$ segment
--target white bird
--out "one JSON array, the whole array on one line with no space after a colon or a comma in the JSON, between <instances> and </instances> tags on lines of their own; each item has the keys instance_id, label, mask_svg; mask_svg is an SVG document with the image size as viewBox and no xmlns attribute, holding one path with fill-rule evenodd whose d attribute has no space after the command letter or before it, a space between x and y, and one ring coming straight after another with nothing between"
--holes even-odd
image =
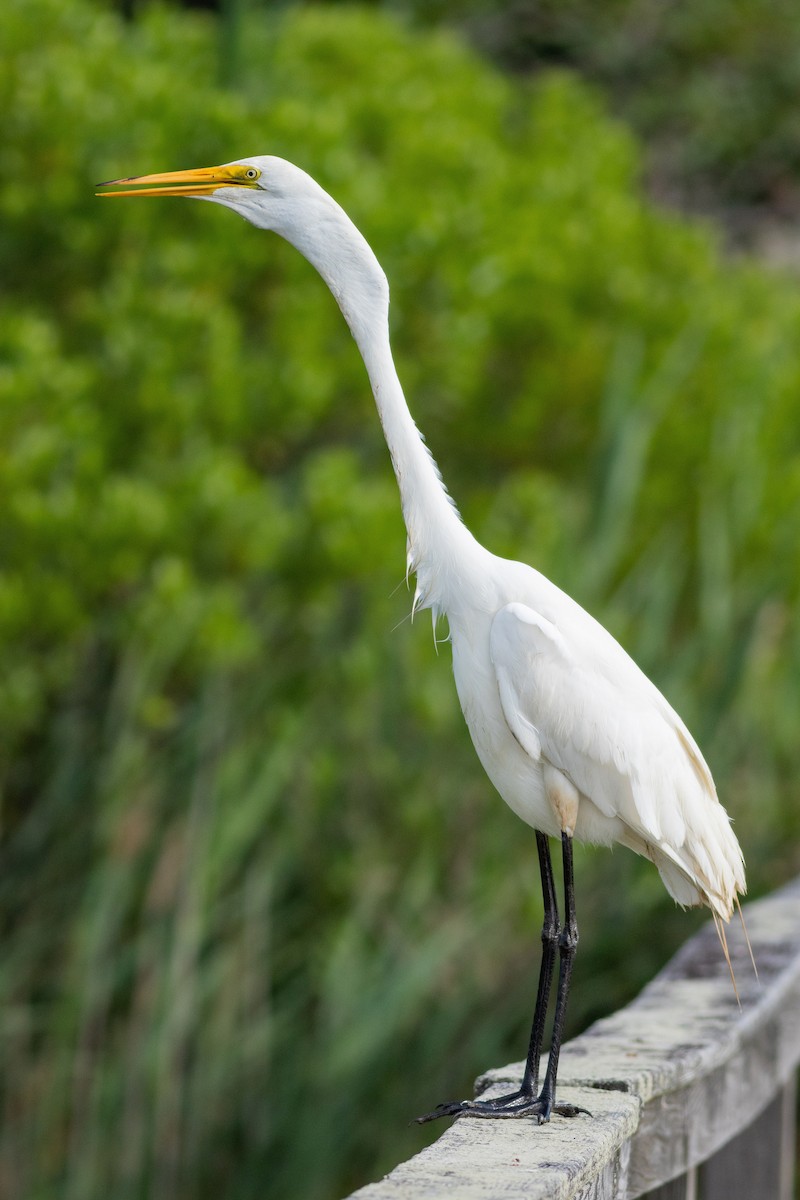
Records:
<instances>
[{"instance_id":1,"label":"white bird","mask_svg":"<svg viewBox=\"0 0 800 1200\"><path fill-rule=\"evenodd\" d=\"M705 904L711 909L725 949L723 928L745 888L743 856L702 754L680 717L606 629L554 584L530 566L495 556L478 543L462 522L407 407L390 348L388 282L372 250L340 206L306 173L283 159L261 155L210 168L114 180L101 195L180 195L210 200L234 210L256 226L277 233L298 249L322 276L337 301L365 363L397 479L408 537L407 568L417 576L413 610L428 609L448 620L457 694L478 756L494 786L512 810L536 831L544 900L543 949L537 1000L524 1075L519 1089L507 1097L443 1104L418 1120L458 1114L493 1118L530 1116L541 1124L555 1111L570 1117L582 1110L555 1101L557 1067L571 970L577 942L572 860L573 838L606 845L619 842L654 862L670 895L682 906ZM540 1052L557 950L560 964L550 1055L541 1091L538 1086ZM560 928L548 840L559 838L563 853L565 912Z\"/></svg>"}]
</instances>

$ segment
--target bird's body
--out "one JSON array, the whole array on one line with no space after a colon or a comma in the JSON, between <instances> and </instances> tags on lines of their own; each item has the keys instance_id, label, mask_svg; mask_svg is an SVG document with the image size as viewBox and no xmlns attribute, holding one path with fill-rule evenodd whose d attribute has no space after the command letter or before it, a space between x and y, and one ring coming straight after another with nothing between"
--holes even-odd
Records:
<instances>
[{"instance_id":1,"label":"bird's body","mask_svg":"<svg viewBox=\"0 0 800 1200\"><path fill-rule=\"evenodd\" d=\"M447 612L451 633L454 673L461 706L479 758L497 791L524 822L554 838L564 830L581 841L605 845L621 843L655 862L673 899L685 906L706 902L718 916L727 919L743 882L740 851L700 751L678 715L611 635L573 600L531 567L489 557L495 586L486 593L486 608Z\"/></svg>"},{"instance_id":2,"label":"bird's body","mask_svg":"<svg viewBox=\"0 0 800 1200\"><path fill-rule=\"evenodd\" d=\"M341 208L306 173L280 159L257 156L216 168L115 181L130 186L115 195L180 194L214 200L287 239L316 267L336 299L363 356L395 471L408 535L408 571L416 575L415 610L427 608L448 620L457 693L478 756L494 786L514 812L537 831L545 907L544 956L526 1073L520 1091L498 1102L467 1102L443 1106L430 1116L458 1113L493 1117L531 1115L546 1121L553 1109L575 1116L569 1106L554 1106L558 1048L577 934L572 889L571 839L609 845L618 842L654 861L670 894L682 905L708 904L717 920L727 920L745 887L742 855L699 748L677 714L607 630L553 583L528 565L496 557L478 543L462 523L409 412L392 359L388 321L389 293L385 276L369 246ZM543 1094L535 1096L543 1025L557 945L562 957L552 1049ZM559 936L547 837L561 838L564 856L566 917Z\"/></svg>"}]
</instances>

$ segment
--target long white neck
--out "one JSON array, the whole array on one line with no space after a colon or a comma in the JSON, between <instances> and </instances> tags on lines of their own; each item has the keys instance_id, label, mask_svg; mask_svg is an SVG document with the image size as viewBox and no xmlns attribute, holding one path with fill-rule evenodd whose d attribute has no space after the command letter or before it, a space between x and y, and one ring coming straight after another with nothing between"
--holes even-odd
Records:
<instances>
[{"instance_id":1,"label":"long white neck","mask_svg":"<svg viewBox=\"0 0 800 1200\"><path fill-rule=\"evenodd\" d=\"M392 358L388 322L389 292L386 278L370 247L342 209L325 193L309 180L313 192L308 196L303 221L296 220L296 209L288 204L281 220L272 226L296 247L320 273L334 295L356 341L366 367L400 491L402 510L408 534L408 565L417 577L416 608L428 607L451 613L461 591L459 581L475 557L486 553L466 529L446 491L437 468L409 412Z\"/></svg>"},{"instance_id":2,"label":"long white neck","mask_svg":"<svg viewBox=\"0 0 800 1200\"><path fill-rule=\"evenodd\" d=\"M365 363L399 488L403 515L408 535L408 566L417 576L416 607L431 607L444 612L450 611L453 604L453 586L457 583L464 565L464 557L477 548L474 539L464 525L444 486L438 468L410 414L394 364L389 341L388 322L384 317L366 336L355 327L353 332Z\"/></svg>"}]
</instances>

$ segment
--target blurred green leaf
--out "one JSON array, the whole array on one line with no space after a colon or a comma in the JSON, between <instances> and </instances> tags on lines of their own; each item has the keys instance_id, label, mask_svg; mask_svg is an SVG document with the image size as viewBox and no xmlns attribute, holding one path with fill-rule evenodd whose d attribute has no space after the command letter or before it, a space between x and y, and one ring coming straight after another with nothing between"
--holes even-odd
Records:
<instances>
[{"instance_id":1,"label":"blurred green leaf","mask_svg":"<svg viewBox=\"0 0 800 1200\"><path fill-rule=\"evenodd\" d=\"M95 201L94 180L272 151L294 159L333 191L372 242L392 281L394 346L407 393L469 524L494 550L529 560L573 593L623 640L699 733L745 848L755 891L797 870L798 568L800 305L794 284L747 261L724 261L712 229L664 214L642 199L637 146L592 92L561 71L511 83L478 61L452 34L417 34L398 21L346 6L246 16L235 90L216 86L216 31L210 17L150 7L131 25L81 0L9 0L0 15L9 68L0 79L5 125L0 158L0 489L0 695L3 838L0 850L3 1189L20 1198L264 1196L334 1197L413 1152L427 1135L406 1126L410 1115L469 1088L471 1074L523 1052L533 993L539 904L532 836L488 791L459 714L445 649L408 620L403 529L394 482L360 361L336 305L306 262L287 246L206 205ZM626 853L580 851L582 935L571 1014L573 1030L630 996L692 930L696 918L675 912L651 867Z\"/></svg>"}]
</instances>

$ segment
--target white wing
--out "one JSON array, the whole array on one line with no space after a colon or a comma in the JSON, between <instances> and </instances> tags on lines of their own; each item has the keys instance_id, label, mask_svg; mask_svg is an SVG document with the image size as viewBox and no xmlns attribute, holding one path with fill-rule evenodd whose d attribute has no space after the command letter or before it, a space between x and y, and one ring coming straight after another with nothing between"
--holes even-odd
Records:
<instances>
[{"instance_id":1,"label":"white wing","mask_svg":"<svg viewBox=\"0 0 800 1200\"><path fill-rule=\"evenodd\" d=\"M605 816L619 819L625 828L624 842L655 860L671 893L684 905L704 898L728 915L737 890L744 888L741 854L701 753L678 715L613 638L577 606L566 608L558 625L526 605L512 602L497 613L491 626L490 649L504 715L512 733L530 757L556 766Z\"/></svg>"}]
</instances>

